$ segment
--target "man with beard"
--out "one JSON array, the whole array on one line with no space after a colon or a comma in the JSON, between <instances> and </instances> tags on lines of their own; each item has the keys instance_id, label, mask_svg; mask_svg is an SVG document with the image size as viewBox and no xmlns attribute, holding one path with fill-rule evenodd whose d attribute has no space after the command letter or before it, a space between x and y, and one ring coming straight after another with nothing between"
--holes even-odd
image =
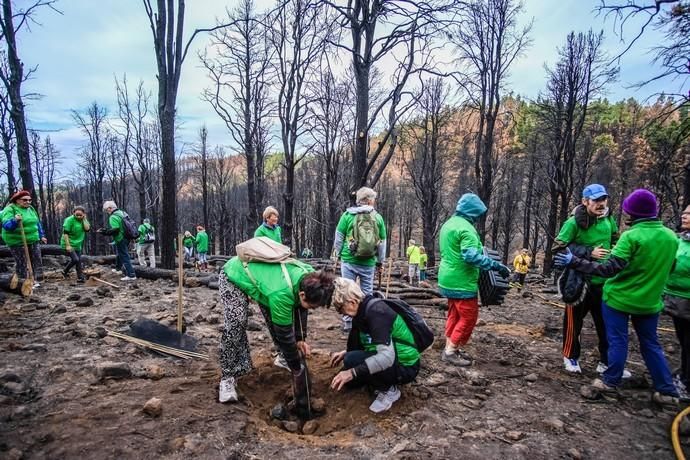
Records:
<instances>
[{"instance_id":1,"label":"man with beard","mask_svg":"<svg viewBox=\"0 0 690 460\"><path fill-rule=\"evenodd\" d=\"M597 370L601 374L608 368L608 344L602 312L602 290L605 279L597 276L586 276L567 269L559 280L559 287L566 305L563 324L563 359L565 370L572 373L582 373L579 361L581 348L580 336L585 316L590 312L597 332L600 360ZM604 186L597 184L590 184L584 188L582 195L582 203L575 208L570 218L564 222L551 250L555 253L568 248L581 259L602 261L608 258L611 249L618 237L618 227L608 208L608 194ZM627 370L624 377L629 377Z\"/></svg>"}]
</instances>

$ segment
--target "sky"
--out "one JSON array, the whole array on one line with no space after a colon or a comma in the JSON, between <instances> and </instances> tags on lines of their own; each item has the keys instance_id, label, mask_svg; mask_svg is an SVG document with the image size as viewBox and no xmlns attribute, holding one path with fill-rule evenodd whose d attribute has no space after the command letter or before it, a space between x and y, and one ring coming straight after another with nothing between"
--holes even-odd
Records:
<instances>
[{"instance_id":1,"label":"sky","mask_svg":"<svg viewBox=\"0 0 690 460\"><path fill-rule=\"evenodd\" d=\"M73 174L77 153L85 140L71 118L72 110L82 111L95 100L114 114L116 101L114 79L126 75L132 89L141 80L153 95L154 107L157 88L155 58L150 27L141 0L61 0L56 4L62 15L47 9L40 11L30 31L24 30L18 37L20 55L26 68L37 66L36 71L24 86L24 93L40 93L40 99L27 101L27 126L49 136L63 156L62 165L58 168L63 178ZM569 31L603 30L606 36L605 49L613 58L627 46L615 32L613 20L598 16L594 10L600 0L526 0L522 20L525 24L533 19L532 45L513 66L508 86L511 91L527 98L536 98L546 83L545 65L551 65L557 60L557 47L562 45ZM205 124L208 128L210 145L227 145L231 142L225 126L207 102L201 99L202 90L210 84L196 53L207 45L208 36L198 36L184 64L178 95L179 141L182 147L195 144L199 128ZM651 63L653 46L662 39L658 32L650 30L620 61L620 79L608 89L607 99L619 100L631 97L643 100L658 92L678 89L666 82L636 90L631 86L654 75L658 70ZM225 7L233 8L237 2L230 0L187 0L185 34L190 35L194 29L215 24L216 18L225 16ZM630 40L638 29L631 22L623 38ZM258 7L265 8L274 2L268 0L257 0Z\"/></svg>"}]
</instances>

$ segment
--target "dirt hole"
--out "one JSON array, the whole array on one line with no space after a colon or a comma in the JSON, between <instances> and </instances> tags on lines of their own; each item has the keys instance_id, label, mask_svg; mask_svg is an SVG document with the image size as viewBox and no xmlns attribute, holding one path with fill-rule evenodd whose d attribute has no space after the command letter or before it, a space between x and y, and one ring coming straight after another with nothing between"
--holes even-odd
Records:
<instances>
[{"instance_id":1,"label":"dirt hole","mask_svg":"<svg viewBox=\"0 0 690 460\"><path fill-rule=\"evenodd\" d=\"M311 401L319 400L323 407L322 411L315 411L312 420L318 426L310 436L317 437L341 433L352 433L362 426L374 424L380 429L386 429L393 426L391 420L401 413L408 413L416 408L420 403L407 391L403 388L401 399L386 413L377 415L368 410L375 395L366 387L344 390L338 393L330 388L330 384L338 369L330 368L328 354L315 352L308 360L311 383ZM255 369L248 375L239 380L239 391L245 398L249 411L250 418L258 430L277 435L291 434L271 415L272 409L279 403L287 405L292 396L290 372L272 365L273 358L266 356L254 357ZM299 422L295 416L289 416L290 421ZM302 435L300 428L294 435Z\"/></svg>"}]
</instances>

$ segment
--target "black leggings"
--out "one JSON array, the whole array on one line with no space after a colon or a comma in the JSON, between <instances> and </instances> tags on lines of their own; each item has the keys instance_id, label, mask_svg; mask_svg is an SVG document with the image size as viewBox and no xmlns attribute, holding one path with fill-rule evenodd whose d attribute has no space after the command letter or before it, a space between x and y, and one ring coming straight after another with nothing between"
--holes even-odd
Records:
<instances>
[{"instance_id":1,"label":"black leggings","mask_svg":"<svg viewBox=\"0 0 690 460\"><path fill-rule=\"evenodd\" d=\"M84 279L82 268L81 255L81 251L76 250L72 249L68 254L70 258L70 260L66 266L64 270L64 274L67 275L72 268L76 266L76 270L78 279Z\"/></svg>"},{"instance_id":2,"label":"black leggings","mask_svg":"<svg viewBox=\"0 0 690 460\"><path fill-rule=\"evenodd\" d=\"M403 366L397 361L390 367L380 372L356 378L353 380L354 386L366 384L371 386L376 390L385 390L394 385L399 385L408 383L414 380L419 372L420 364L419 360L413 366ZM354 350L346 353L344 357L343 364L343 369L350 369L355 367L362 363L369 357L377 353L360 350Z\"/></svg>"}]
</instances>

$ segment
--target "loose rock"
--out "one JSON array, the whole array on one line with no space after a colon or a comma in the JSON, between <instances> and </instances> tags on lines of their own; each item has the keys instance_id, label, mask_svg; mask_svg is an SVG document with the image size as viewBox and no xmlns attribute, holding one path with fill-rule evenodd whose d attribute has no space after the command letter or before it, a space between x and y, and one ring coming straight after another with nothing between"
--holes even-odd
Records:
<instances>
[{"instance_id":1,"label":"loose rock","mask_svg":"<svg viewBox=\"0 0 690 460\"><path fill-rule=\"evenodd\" d=\"M287 431L293 433L295 433L299 431L299 423L294 421L284 421L283 424L283 428Z\"/></svg>"},{"instance_id":2,"label":"loose rock","mask_svg":"<svg viewBox=\"0 0 690 460\"><path fill-rule=\"evenodd\" d=\"M564 431L565 423L556 417L549 417L544 420L545 425L550 428L559 433Z\"/></svg>"},{"instance_id":3,"label":"loose rock","mask_svg":"<svg viewBox=\"0 0 690 460\"><path fill-rule=\"evenodd\" d=\"M270 414L273 419L280 420L282 421L286 419L288 415L287 410L284 405L280 403L276 405L271 409Z\"/></svg>"},{"instance_id":4,"label":"loose rock","mask_svg":"<svg viewBox=\"0 0 690 460\"><path fill-rule=\"evenodd\" d=\"M317 431L319 426L317 421L311 420L306 422L302 428L302 433L306 435L310 435L316 432Z\"/></svg>"},{"instance_id":5,"label":"loose rock","mask_svg":"<svg viewBox=\"0 0 690 460\"><path fill-rule=\"evenodd\" d=\"M86 297L86 298L79 300L76 304L77 307L89 307L95 304L94 303L93 299Z\"/></svg>"},{"instance_id":6,"label":"loose rock","mask_svg":"<svg viewBox=\"0 0 690 460\"><path fill-rule=\"evenodd\" d=\"M530 373L524 377L525 380L529 382L536 382L538 379L539 378L537 374L535 373Z\"/></svg>"},{"instance_id":7,"label":"loose rock","mask_svg":"<svg viewBox=\"0 0 690 460\"><path fill-rule=\"evenodd\" d=\"M583 398L590 400L596 400L601 398L601 393L595 388L589 385L583 385L580 390L580 393Z\"/></svg>"},{"instance_id":8,"label":"loose rock","mask_svg":"<svg viewBox=\"0 0 690 460\"><path fill-rule=\"evenodd\" d=\"M578 460L582 459L582 454L577 449L573 448L572 448L567 451L567 452L573 459Z\"/></svg>"},{"instance_id":9,"label":"loose rock","mask_svg":"<svg viewBox=\"0 0 690 460\"><path fill-rule=\"evenodd\" d=\"M73 293L69 295L66 300L69 301L77 301L81 299L81 297L79 294Z\"/></svg>"},{"instance_id":10,"label":"loose rock","mask_svg":"<svg viewBox=\"0 0 690 460\"><path fill-rule=\"evenodd\" d=\"M325 412L326 406L326 405L325 401L321 398L313 398L311 401L311 408L314 412L318 412L320 413Z\"/></svg>"},{"instance_id":11,"label":"loose rock","mask_svg":"<svg viewBox=\"0 0 690 460\"><path fill-rule=\"evenodd\" d=\"M130 367L128 364L119 362L104 362L97 365L96 371L98 376L100 380L113 379L124 379L132 377L132 372Z\"/></svg>"},{"instance_id":12,"label":"loose rock","mask_svg":"<svg viewBox=\"0 0 690 460\"><path fill-rule=\"evenodd\" d=\"M143 412L148 415L155 418L160 416L162 412L162 401L159 399L154 397L146 402L143 408Z\"/></svg>"}]
</instances>

